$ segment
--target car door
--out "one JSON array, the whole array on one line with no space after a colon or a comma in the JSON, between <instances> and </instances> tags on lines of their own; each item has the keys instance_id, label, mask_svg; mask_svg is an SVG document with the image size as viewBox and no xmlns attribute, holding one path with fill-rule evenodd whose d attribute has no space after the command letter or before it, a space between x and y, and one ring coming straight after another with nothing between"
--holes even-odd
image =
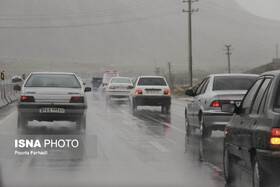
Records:
<instances>
[{"instance_id":1,"label":"car door","mask_svg":"<svg viewBox=\"0 0 280 187\"><path fill-rule=\"evenodd\" d=\"M199 113L201 108L202 102L206 87L208 83L208 79L209 79L208 77L204 79L199 86L195 93L195 96L193 98L193 120L194 122L198 127L199 123Z\"/></svg>"},{"instance_id":2,"label":"car door","mask_svg":"<svg viewBox=\"0 0 280 187\"><path fill-rule=\"evenodd\" d=\"M240 144L243 159L244 159L247 168L250 169L251 165L251 162L250 151L254 143L253 142L253 134L258 124L261 115L263 110L261 109L260 108L262 101L265 100L265 96L267 92L271 82L271 78L266 78L263 82L261 86L258 90L256 94L256 96L253 102L251 111L248 116L247 122L243 124L242 132L241 132L243 144Z\"/></svg>"},{"instance_id":3,"label":"car door","mask_svg":"<svg viewBox=\"0 0 280 187\"><path fill-rule=\"evenodd\" d=\"M249 115L251 111L252 103L254 99L259 88L263 81L263 79L264 78L258 79L247 93L244 98L242 105L239 109L240 111L232 117L231 124L227 129L228 133L230 133L230 138L228 143L228 147L230 152L235 155L239 158L241 162L239 163L243 166L246 166L245 162L244 162L241 149L241 145L243 145L246 135L246 129L245 131L246 126L245 124L249 123Z\"/></svg>"},{"instance_id":4,"label":"car door","mask_svg":"<svg viewBox=\"0 0 280 187\"><path fill-rule=\"evenodd\" d=\"M203 86L203 84L205 80L203 80L199 85L194 93L194 95L187 100L187 112L189 123L196 125L194 122L194 102L197 95L199 95L200 92Z\"/></svg>"}]
</instances>

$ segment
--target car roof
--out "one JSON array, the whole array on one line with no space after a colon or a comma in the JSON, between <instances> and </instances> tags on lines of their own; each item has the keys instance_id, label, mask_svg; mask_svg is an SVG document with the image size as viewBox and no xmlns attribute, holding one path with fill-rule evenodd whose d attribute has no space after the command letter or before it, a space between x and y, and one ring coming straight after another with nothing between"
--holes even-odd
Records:
<instances>
[{"instance_id":1,"label":"car roof","mask_svg":"<svg viewBox=\"0 0 280 187\"><path fill-rule=\"evenodd\" d=\"M260 76L270 75L277 76L280 74L280 70L273 70L275 71L270 71L262 73Z\"/></svg>"},{"instance_id":2,"label":"car roof","mask_svg":"<svg viewBox=\"0 0 280 187\"><path fill-rule=\"evenodd\" d=\"M208 75L213 77L224 76L248 76L257 77L260 75L254 74L248 74L236 73L232 74L226 73L223 73L219 74L214 74Z\"/></svg>"},{"instance_id":3,"label":"car roof","mask_svg":"<svg viewBox=\"0 0 280 187\"><path fill-rule=\"evenodd\" d=\"M139 78L165 78L162 76L139 76Z\"/></svg>"},{"instance_id":4,"label":"car roof","mask_svg":"<svg viewBox=\"0 0 280 187\"><path fill-rule=\"evenodd\" d=\"M122 79L120 78L127 79L132 79L128 77L112 77L112 79Z\"/></svg>"},{"instance_id":5,"label":"car roof","mask_svg":"<svg viewBox=\"0 0 280 187\"><path fill-rule=\"evenodd\" d=\"M77 75L75 73L65 72L32 72L29 74L64 74L73 75Z\"/></svg>"}]
</instances>

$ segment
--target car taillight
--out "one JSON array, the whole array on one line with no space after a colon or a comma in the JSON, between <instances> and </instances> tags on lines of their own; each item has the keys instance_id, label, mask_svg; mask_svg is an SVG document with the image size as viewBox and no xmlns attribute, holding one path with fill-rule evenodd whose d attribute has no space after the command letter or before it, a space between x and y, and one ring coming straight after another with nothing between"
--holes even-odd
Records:
<instances>
[{"instance_id":1,"label":"car taillight","mask_svg":"<svg viewBox=\"0 0 280 187\"><path fill-rule=\"evenodd\" d=\"M21 100L19 101L24 102L35 102L35 100L33 96L21 96Z\"/></svg>"},{"instance_id":2,"label":"car taillight","mask_svg":"<svg viewBox=\"0 0 280 187\"><path fill-rule=\"evenodd\" d=\"M135 93L136 95L141 94L143 94L143 91L141 90L136 90Z\"/></svg>"},{"instance_id":3,"label":"car taillight","mask_svg":"<svg viewBox=\"0 0 280 187\"><path fill-rule=\"evenodd\" d=\"M166 95L170 95L171 93L171 91L169 90L165 90L164 93Z\"/></svg>"},{"instance_id":4,"label":"car taillight","mask_svg":"<svg viewBox=\"0 0 280 187\"><path fill-rule=\"evenodd\" d=\"M109 89L116 89L116 87L114 86L110 86Z\"/></svg>"},{"instance_id":5,"label":"car taillight","mask_svg":"<svg viewBox=\"0 0 280 187\"><path fill-rule=\"evenodd\" d=\"M212 102L210 106L211 107L220 107L224 104L230 104L231 103L230 100L216 100Z\"/></svg>"},{"instance_id":6,"label":"car taillight","mask_svg":"<svg viewBox=\"0 0 280 187\"><path fill-rule=\"evenodd\" d=\"M70 102L71 103L84 103L84 97L71 97Z\"/></svg>"},{"instance_id":7,"label":"car taillight","mask_svg":"<svg viewBox=\"0 0 280 187\"><path fill-rule=\"evenodd\" d=\"M270 144L275 145L280 145L280 128L274 128L271 130L270 143Z\"/></svg>"}]
</instances>

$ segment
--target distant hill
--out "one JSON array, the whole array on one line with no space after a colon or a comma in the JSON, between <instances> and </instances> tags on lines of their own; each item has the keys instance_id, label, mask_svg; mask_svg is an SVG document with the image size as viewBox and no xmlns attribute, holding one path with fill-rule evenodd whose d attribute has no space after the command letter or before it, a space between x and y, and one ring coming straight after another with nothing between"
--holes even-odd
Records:
<instances>
[{"instance_id":1,"label":"distant hill","mask_svg":"<svg viewBox=\"0 0 280 187\"><path fill-rule=\"evenodd\" d=\"M260 74L264 72L275 70L279 70L280 68L280 58L276 58L271 62L266 64L252 69L244 72L245 73Z\"/></svg>"}]
</instances>

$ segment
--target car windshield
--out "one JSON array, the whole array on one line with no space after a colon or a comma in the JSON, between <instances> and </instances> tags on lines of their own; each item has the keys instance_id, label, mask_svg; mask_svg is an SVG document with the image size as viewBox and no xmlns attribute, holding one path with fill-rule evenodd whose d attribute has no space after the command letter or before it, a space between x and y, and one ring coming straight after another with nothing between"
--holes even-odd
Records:
<instances>
[{"instance_id":1,"label":"car windshield","mask_svg":"<svg viewBox=\"0 0 280 187\"><path fill-rule=\"evenodd\" d=\"M111 83L125 83L130 84L131 83L130 79L124 78L113 78L112 80L111 78Z\"/></svg>"},{"instance_id":2,"label":"car windshield","mask_svg":"<svg viewBox=\"0 0 280 187\"><path fill-rule=\"evenodd\" d=\"M213 90L247 90L249 89L256 79L256 77L250 76L218 76L214 78Z\"/></svg>"},{"instance_id":3,"label":"car windshield","mask_svg":"<svg viewBox=\"0 0 280 187\"><path fill-rule=\"evenodd\" d=\"M138 82L138 85L148 86L149 85L161 86L165 86L167 85L164 79L163 78L151 77L147 78L149 77L145 78L140 78Z\"/></svg>"},{"instance_id":4,"label":"car windshield","mask_svg":"<svg viewBox=\"0 0 280 187\"><path fill-rule=\"evenodd\" d=\"M78 80L75 75L61 74L32 74L25 85L25 87L51 87L70 88L81 88L81 86Z\"/></svg>"}]
</instances>

